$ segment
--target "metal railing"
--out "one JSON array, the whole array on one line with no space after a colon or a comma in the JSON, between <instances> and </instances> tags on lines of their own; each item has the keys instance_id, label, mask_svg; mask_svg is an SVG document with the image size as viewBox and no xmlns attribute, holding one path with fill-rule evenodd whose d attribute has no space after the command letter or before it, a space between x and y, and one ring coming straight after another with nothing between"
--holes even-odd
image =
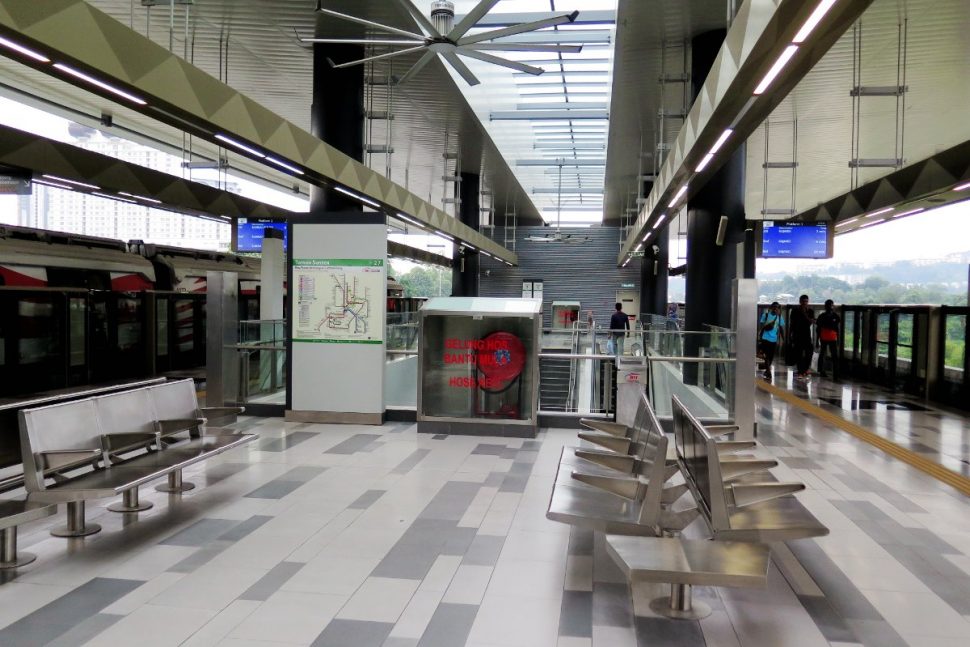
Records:
<instances>
[{"instance_id":1,"label":"metal railing","mask_svg":"<svg viewBox=\"0 0 970 647\"><path fill-rule=\"evenodd\" d=\"M286 360L287 321L282 319L270 320L243 320L238 323L238 342L226 347L237 352L239 376L238 402L242 404L260 401L282 404L285 397L286 385Z\"/></svg>"}]
</instances>

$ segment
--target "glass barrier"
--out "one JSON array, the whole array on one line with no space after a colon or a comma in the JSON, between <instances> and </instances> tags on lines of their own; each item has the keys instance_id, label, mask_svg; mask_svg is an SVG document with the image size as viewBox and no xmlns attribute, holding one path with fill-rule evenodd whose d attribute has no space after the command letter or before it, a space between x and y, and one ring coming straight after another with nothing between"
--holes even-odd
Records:
<instances>
[{"instance_id":1,"label":"glass barrier","mask_svg":"<svg viewBox=\"0 0 970 647\"><path fill-rule=\"evenodd\" d=\"M239 360L239 403L285 404L286 394L286 344L287 324L286 320L243 320L238 323L238 342L233 347L237 352Z\"/></svg>"},{"instance_id":2,"label":"glass barrier","mask_svg":"<svg viewBox=\"0 0 970 647\"><path fill-rule=\"evenodd\" d=\"M616 359L614 355L593 352L588 346L584 353L565 353L550 351L541 351L539 359L539 409L542 414L612 415L616 405L615 376Z\"/></svg>"}]
</instances>

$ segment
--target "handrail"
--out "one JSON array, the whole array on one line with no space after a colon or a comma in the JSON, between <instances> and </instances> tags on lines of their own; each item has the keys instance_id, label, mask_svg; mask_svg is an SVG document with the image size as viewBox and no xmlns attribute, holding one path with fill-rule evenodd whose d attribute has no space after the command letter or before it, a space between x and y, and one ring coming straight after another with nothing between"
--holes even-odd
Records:
<instances>
[{"instance_id":1,"label":"handrail","mask_svg":"<svg viewBox=\"0 0 970 647\"><path fill-rule=\"evenodd\" d=\"M416 356L420 353L416 350L396 349L385 349L385 354L395 355Z\"/></svg>"},{"instance_id":2,"label":"handrail","mask_svg":"<svg viewBox=\"0 0 970 647\"><path fill-rule=\"evenodd\" d=\"M737 358L727 357L723 358L713 357L693 357L671 356L658 356L646 355L641 358L646 361L661 362L706 363L734 363ZM554 353L539 353L539 358L579 359L594 360L598 359L603 360L616 360L618 356L610 354L576 354Z\"/></svg>"}]
</instances>

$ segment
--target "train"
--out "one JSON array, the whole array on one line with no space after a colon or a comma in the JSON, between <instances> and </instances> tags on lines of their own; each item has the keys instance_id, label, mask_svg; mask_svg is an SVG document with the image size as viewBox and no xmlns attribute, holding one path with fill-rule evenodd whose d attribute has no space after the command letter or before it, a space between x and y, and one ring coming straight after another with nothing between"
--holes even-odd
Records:
<instances>
[{"instance_id":1,"label":"train","mask_svg":"<svg viewBox=\"0 0 970 647\"><path fill-rule=\"evenodd\" d=\"M205 326L206 274L210 271L235 271L239 278L239 320L259 319L259 286L261 262L259 257L181 248L2 225L0 229L0 398L11 398L50 390L160 375L187 375L202 377L205 364ZM405 298L401 283L388 279L388 313L407 312L420 306L420 300Z\"/></svg>"}]
</instances>

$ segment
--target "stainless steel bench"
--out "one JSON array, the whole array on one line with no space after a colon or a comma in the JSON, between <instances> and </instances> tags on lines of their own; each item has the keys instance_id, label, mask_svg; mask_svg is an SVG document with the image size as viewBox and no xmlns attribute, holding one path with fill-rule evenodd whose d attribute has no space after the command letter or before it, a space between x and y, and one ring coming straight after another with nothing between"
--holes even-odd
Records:
<instances>
[{"instance_id":1,"label":"stainless steel bench","mask_svg":"<svg viewBox=\"0 0 970 647\"><path fill-rule=\"evenodd\" d=\"M649 582L670 582L671 596L652 600L649 606L657 613L674 618L702 618L710 614L710 608L691 599L692 585L725 586L765 586L770 555L769 542L826 535L829 531L791 495L805 488L802 483L779 483L764 470L776 465L776 461L723 455L718 446L718 433L707 429L673 396L674 433L679 465L713 540L607 536L607 549L634 586L635 597L639 585Z\"/></svg>"},{"instance_id":2,"label":"stainless steel bench","mask_svg":"<svg viewBox=\"0 0 970 647\"><path fill-rule=\"evenodd\" d=\"M148 388L155 411L160 417L158 421L158 430L162 435L162 442L168 444L178 442L179 434L186 432L190 438L200 438L205 433L217 436L226 433L219 429L219 425L230 424L246 410L242 407L212 407L200 408L193 380L185 379L165 383ZM188 491L196 486L192 483L183 481L181 469L169 473L167 483L156 487L157 491L172 493Z\"/></svg>"},{"instance_id":3,"label":"stainless steel bench","mask_svg":"<svg viewBox=\"0 0 970 647\"><path fill-rule=\"evenodd\" d=\"M205 419L196 416L190 425L164 425L169 418L157 415L166 401L151 391L162 387L151 387L111 395L21 411L21 440L26 488L30 502L67 503L67 524L51 531L54 536L79 537L99 532L100 526L85 523L85 501L123 494L123 501L108 508L117 512L135 512L151 507L138 501L138 488L147 483L177 473L181 482L181 470L229 449L253 441L257 436L250 434L203 436ZM167 397L175 390L161 392Z\"/></svg>"},{"instance_id":4,"label":"stainless steel bench","mask_svg":"<svg viewBox=\"0 0 970 647\"><path fill-rule=\"evenodd\" d=\"M689 509L677 513L666 507L686 492L684 485L670 485L669 480L676 472L676 465L668 463L668 441L645 396L641 396L633 428L624 434L638 449L634 455L606 451L567 447L563 449L546 516L551 520L610 533L653 536L674 528L682 528L696 516L696 511Z\"/></svg>"},{"instance_id":5,"label":"stainless steel bench","mask_svg":"<svg viewBox=\"0 0 970 647\"><path fill-rule=\"evenodd\" d=\"M23 552L18 554L17 543L17 527L21 524L51 516L56 513L56 505L44 504L21 499L13 500L0 500L0 569L13 569L30 563L37 559L35 555Z\"/></svg>"}]
</instances>

